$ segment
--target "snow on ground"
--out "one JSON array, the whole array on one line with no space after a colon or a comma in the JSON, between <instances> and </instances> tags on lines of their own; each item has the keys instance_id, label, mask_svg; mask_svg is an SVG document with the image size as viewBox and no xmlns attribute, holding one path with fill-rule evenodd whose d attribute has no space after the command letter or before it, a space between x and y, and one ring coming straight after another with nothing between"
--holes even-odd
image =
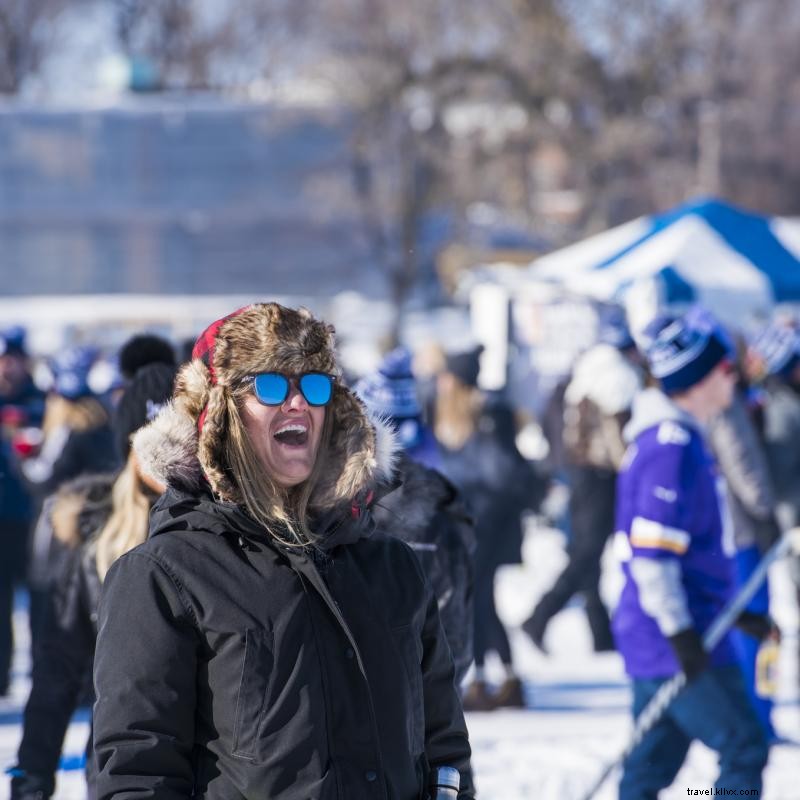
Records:
<instances>
[{"instance_id":1,"label":"snow on ground","mask_svg":"<svg viewBox=\"0 0 800 800\"><path fill-rule=\"evenodd\" d=\"M474 753L474 765L480 800L578 800L606 764L615 760L626 744L630 730L629 689L617 654L594 654L582 610L577 604L570 606L551 622L546 642L552 654L548 658L539 653L518 628L538 598L548 588L565 561L563 535L531 523L526 539L523 565L503 568L498 578L497 593L500 614L512 632L512 646L526 684L527 710L468 714L468 722ZM798 700L798 617L786 564L777 564L771 575L774 612L784 632L779 677L780 688L775 718L778 733L800 742L800 704ZM0 764L4 769L13 764L21 732L21 712L29 687L28 671L29 659L24 610L20 609L15 620L18 639L13 687L9 698L0 699ZM800 747L783 745L772 748L762 797L768 800L798 800ZM79 760L89 730L85 714L71 725L66 742L64 768L59 773L56 800L81 800L85 797ZM674 785L662 793L662 800L686 798L688 788L711 789L716 773L715 754L696 743ZM609 550L604 561L603 595L612 604L620 589L620 575ZM595 800L611 800L616 797L616 774L602 787ZM500 680L500 663L489 661L490 675ZM8 781L0 781L0 798L8 798Z\"/></svg>"}]
</instances>

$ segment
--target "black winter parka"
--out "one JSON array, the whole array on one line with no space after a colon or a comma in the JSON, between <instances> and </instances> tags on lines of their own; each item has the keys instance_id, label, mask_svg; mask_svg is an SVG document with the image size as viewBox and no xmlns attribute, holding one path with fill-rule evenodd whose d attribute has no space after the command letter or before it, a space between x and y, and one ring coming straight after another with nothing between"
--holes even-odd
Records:
<instances>
[{"instance_id":1,"label":"black winter parka","mask_svg":"<svg viewBox=\"0 0 800 800\"><path fill-rule=\"evenodd\" d=\"M117 560L104 582L95 668L96 701L94 716L99 798L135 798L231 800L419 800L425 798L428 770L438 765L454 765L462 772L461 798L472 798L467 731L453 679L453 664L439 619L436 600L415 556L405 543L379 533L366 510L322 523L328 545L323 557L282 547L235 505L215 500L211 495L170 489L153 510L150 540Z\"/></svg>"},{"instance_id":2,"label":"black winter parka","mask_svg":"<svg viewBox=\"0 0 800 800\"><path fill-rule=\"evenodd\" d=\"M19 747L18 761L12 771L11 800L40 800L51 797L55 789L55 777L64 740L72 715L91 687L92 662L96 632L96 614L100 591L100 581L96 568L92 539L104 525L111 512L111 493L116 474L83 476L64 486L57 494L46 500L37 528L49 532L43 537L50 542L44 605L33 661L31 690L24 710L22 739ZM74 525L71 530L54 532L53 517L62 502L76 507ZM87 746L87 782L92 786L93 776L90 741Z\"/></svg>"},{"instance_id":3,"label":"black winter parka","mask_svg":"<svg viewBox=\"0 0 800 800\"><path fill-rule=\"evenodd\" d=\"M373 513L380 530L403 540L412 548L435 592L442 623L454 661L457 685L461 684L473 659L473 631L474 623L473 598L475 537L474 524L457 489L440 473L412 460L404 453L398 461L396 468L400 484L373 504Z\"/></svg>"}]
</instances>

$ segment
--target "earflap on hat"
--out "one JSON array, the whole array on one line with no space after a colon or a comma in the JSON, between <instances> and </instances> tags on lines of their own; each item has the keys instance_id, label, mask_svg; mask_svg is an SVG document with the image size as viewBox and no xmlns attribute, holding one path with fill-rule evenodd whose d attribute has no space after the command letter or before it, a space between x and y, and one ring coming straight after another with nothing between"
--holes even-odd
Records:
<instances>
[{"instance_id":1,"label":"earflap on hat","mask_svg":"<svg viewBox=\"0 0 800 800\"><path fill-rule=\"evenodd\" d=\"M379 420L370 418L364 405L353 393L343 386L337 385L327 413L332 414L332 432L325 463L325 468L310 500L311 509L328 509L349 502L363 489L383 480L388 480L393 473L396 459L401 449L393 429Z\"/></svg>"}]
</instances>

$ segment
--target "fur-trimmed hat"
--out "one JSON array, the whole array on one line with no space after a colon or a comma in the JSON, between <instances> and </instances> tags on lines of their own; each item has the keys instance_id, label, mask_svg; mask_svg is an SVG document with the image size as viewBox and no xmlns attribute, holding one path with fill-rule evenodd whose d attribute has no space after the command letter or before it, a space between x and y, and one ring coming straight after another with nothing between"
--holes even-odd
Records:
<instances>
[{"instance_id":1,"label":"fur-trimmed hat","mask_svg":"<svg viewBox=\"0 0 800 800\"><path fill-rule=\"evenodd\" d=\"M227 396L242 379L254 374L271 371L294 375L312 370L340 376L334 350L334 328L316 318L306 309L290 309L273 302L244 307L210 325L196 341L192 360L179 370L173 400L154 421L136 434L133 444L143 470L164 484L192 489L200 485L204 475L216 497L241 504L242 496L225 467L224 447L228 429ZM315 510L327 510L352 501L379 482L391 478L397 448L391 428L369 418L363 403L338 380L326 412L332 415L332 433L324 471L308 504Z\"/></svg>"}]
</instances>

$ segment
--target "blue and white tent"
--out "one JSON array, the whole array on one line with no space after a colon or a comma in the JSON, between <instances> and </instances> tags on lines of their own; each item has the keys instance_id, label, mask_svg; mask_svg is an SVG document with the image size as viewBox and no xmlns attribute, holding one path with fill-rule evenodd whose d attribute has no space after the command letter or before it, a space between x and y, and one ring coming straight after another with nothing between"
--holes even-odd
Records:
<instances>
[{"instance_id":1,"label":"blue and white tent","mask_svg":"<svg viewBox=\"0 0 800 800\"><path fill-rule=\"evenodd\" d=\"M800 302L800 221L787 218L759 216L714 199L701 199L689 202L661 215L643 217L547 255L533 262L530 272L532 277L557 282L569 291L604 301L624 302L633 288L654 287L662 304L701 302L724 320L741 325L747 316L767 313L777 303Z\"/></svg>"}]
</instances>

